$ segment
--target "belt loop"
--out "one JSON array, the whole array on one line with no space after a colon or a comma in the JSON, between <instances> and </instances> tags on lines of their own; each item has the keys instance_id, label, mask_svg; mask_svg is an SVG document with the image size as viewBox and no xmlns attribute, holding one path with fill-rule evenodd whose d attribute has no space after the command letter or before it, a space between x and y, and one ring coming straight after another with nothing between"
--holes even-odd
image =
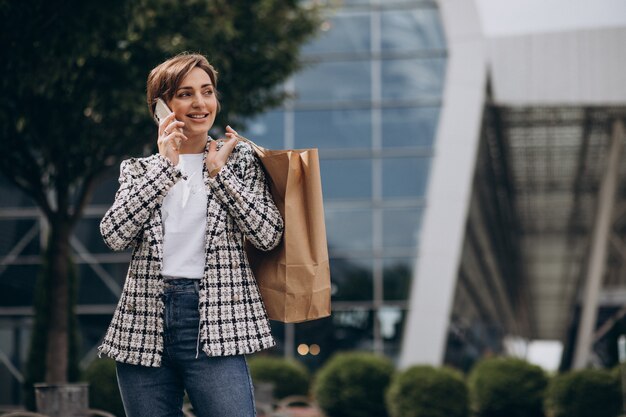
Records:
<instances>
[{"instance_id":1,"label":"belt loop","mask_svg":"<svg viewBox=\"0 0 626 417\"><path fill-rule=\"evenodd\" d=\"M199 294L199 279L194 279L193 282L194 280L194 286L197 294L198 292Z\"/></svg>"}]
</instances>

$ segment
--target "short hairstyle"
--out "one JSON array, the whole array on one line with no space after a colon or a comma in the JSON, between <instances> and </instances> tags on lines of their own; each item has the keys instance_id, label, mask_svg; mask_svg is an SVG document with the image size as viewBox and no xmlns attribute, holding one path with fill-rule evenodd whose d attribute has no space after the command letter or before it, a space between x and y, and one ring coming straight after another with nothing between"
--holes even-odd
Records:
<instances>
[{"instance_id":1,"label":"short hairstyle","mask_svg":"<svg viewBox=\"0 0 626 417\"><path fill-rule=\"evenodd\" d=\"M156 102L159 97L168 102L173 98L176 91L186 76L196 67L203 69L210 77L216 97L219 98L217 88L218 72L208 61L203 55L185 52L175 56L167 60L160 64L151 71L147 80L147 102L151 115L154 116ZM218 99L217 104L217 110L220 111L220 104Z\"/></svg>"}]
</instances>

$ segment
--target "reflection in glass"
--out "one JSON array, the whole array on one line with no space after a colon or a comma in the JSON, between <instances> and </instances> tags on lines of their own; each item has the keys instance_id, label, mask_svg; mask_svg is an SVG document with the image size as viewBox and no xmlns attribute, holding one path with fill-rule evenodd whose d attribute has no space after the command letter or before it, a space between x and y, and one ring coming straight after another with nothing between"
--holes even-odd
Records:
<instances>
[{"instance_id":1,"label":"reflection in glass","mask_svg":"<svg viewBox=\"0 0 626 417\"><path fill-rule=\"evenodd\" d=\"M430 158L422 157L414 158L387 158L383 159L383 197L423 197L425 194L429 170Z\"/></svg>"},{"instance_id":2,"label":"reflection in glass","mask_svg":"<svg viewBox=\"0 0 626 417\"><path fill-rule=\"evenodd\" d=\"M80 304L94 305L97 304L104 304L115 305L119 299L119 294L113 294L115 289L108 286L105 283L98 275L89 264L83 264L76 265L80 278L80 283L79 287L78 300ZM119 290L123 287L119 286Z\"/></svg>"},{"instance_id":3,"label":"reflection in glass","mask_svg":"<svg viewBox=\"0 0 626 417\"><path fill-rule=\"evenodd\" d=\"M272 334L276 342L276 346L270 351L273 356L285 356L285 324L274 320L270 320L270 325Z\"/></svg>"},{"instance_id":4,"label":"reflection in glass","mask_svg":"<svg viewBox=\"0 0 626 417\"><path fill-rule=\"evenodd\" d=\"M398 324L399 324L402 318L402 311L400 308L392 306L384 306L379 309L377 313L377 318L380 324L380 330L381 334L384 339L392 339L399 334L401 329L398 328Z\"/></svg>"},{"instance_id":5,"label":"reflection in glass","mask_svg":"<svg viewBox=\"0 0 626 417\"><path fill-rule=\"evenodd\" d=\"M273 149L284 149L284 113L281 111L272 111L261 115L247 121L247 125L246 129L240 132L243 136L248 138L263 147Z\"/></svg>"},{"instance_id":6,"label":"reflection in glass","mask_svg":"<svg viewBox=\"0 0 626 417\"><path fill-rule=\"evenodd\" d=\"M372 213L371 209L327 209L325 211L325 217L327 236L330 255L332 256L334 250L339 249L344 250L348 249L357 250L371 250L372 246Z\"/></svg>"},{"instance_id":7,"label":"reflection in glass","mask_svg":"<svg viewBox=\"0 0 626 417\"><path fill-rule=\"evenodd\" d=\"M34 289L40 267L40 265L7 265L2 274L2 279L0 279L0 306L6 307L25 306L32 306L34 298Z\"/></svg>"},{"instance_id":8,"label":"reflection in glass","mask_svg":"<svg viewBox=\"0 0 626 417\"><path fill-rule=\"evenodd\" d=\"M391 10L383 11L381 16L382 26L382 50L402 51L425 50L441 49L445 48L445 40L439 18L439 11L434 8L422 8L411 10Z\"/></svg>"},{"instance_id":9,"label":"reflection in glass","mask_svg":"<svg viewBox=\"0 0 626 417\"><path fill-rule=\"evenodd\" d=\"M119 165L109 168L106 172L98 181L95 185L94 191L91 195L91 198L88 204L111 206L114 200L114 196L120 185L119 180Z\"/></svg>"},{"instance_id":10,"label":"reflection in glass","mask_svg":"<svg viewBox=\"0 0 626 417\"><path fill-rule=\"evenodd\" d=\"M431 58L425 59L421 58L419 59L397 59L383 60L382 65L382 93L383 99L406 100L411 100L426 99L431 100L440 99L442 93L445 68L445 60L441 58Z\"/></svg>"},{"instance_id":11,"label":"reflection in glass","mask_svg":"<svg viewBox=\"0 0 626 417\"><path fill-rule=\"evenodd\" d=\"M355 100L359 101L369 101L371 96L371 85L370 81L371 71L369 61L353 61L349 62L323 62L314 64L309 68L295 75L296 97L299 102L342 102Z\"/></svg>"},{"instance_id":12,"label":"reflection in glass","mask_svg":"<svg viewBox=\"0 0 626 417\"><path fill-rule=\"evenodd\" d=\"M373 279L372 262L369 258L365 260L351 259L335 258L330 260L330 266L332 281L332 299L338 301L367 301L373 299Z\"/></svg>"},{"instance_id":13,"label":"reflection in glass","mask_svg":"<svg viewBox=\"0 0 626 417\"><path fill-rule=\"evenodd\" d=\"M383 247L401 247L412 248L417 246L419 230L421 225L422 208L388 208L383 210Z\"/></svg>"},{"instance_id":14,"label":"reflection in glass","mask_svg":"<svg viewBox=\"0 0 626 417\"><path fill-rule=\"evenodd\" d=\"M0 175L0 192L2 196L2 199L0 199L0 207L35 207L35 202L31 198L27 196L19 189L12 183L7 180L4 176Z\"/></svg>"},{"instance_id":15,"label":"reflection in glass","mask_svg":"<svg viewBox=\"0 0 626 417\"><path fill-rule=\"evenodd\" d=\"M371 198L371 190L372 164L370 159L324 159L320 161L320 166L324 199L326 201L333 199L356 199Z\"/></svg>"},{"instance_id":16,"label":"reflection in glass","mask_svg":"<svg viewBox=\"0 0 626 417\"><path fill-rule=\"evenodd\" d=\"M335 309L331 317L297 324L295 326L295 340L294 347L304 344L310 346L314 344L319 346L319 355L308 354L303 356L298 356L298 360L302 362L310 368L315 369L333 354L338 351L353 350L371 350L373 338L373 315L371 310L356 307L346 310Z\"/></svg>"},{"instance_id":17,"label":"reflection in glass","mask_svg":"<svg viewBox=\"0 0 626 417\"><path fill-rule=\"evenodd\" d=\"M382 135L383 147L432 147L435 139L436 130L439 117L439 107L420 107L418 108L391 108L383 109L382 114Z\"/></svg>"},{"instance_id":18,"label":"reflection in glass","mask_svg":"<svg viewBox=\"0 0 626 417\"><path fill-rule=\"evenodd\" d=\"M391 309L391 311L382 313L393 319L393 328L394 332L392 337L383 337L384 344L383 348L386 356L390 357L393 361L397 363L400 355L403 332L406 316L406 310L404 310L392 307L386 307L383 309ZM379 313L379 320L381 318Z\"/></svg>"},{"instance_id":19,"label":"reflection in glass","mask_svg":"<svg viewBox=\"0 0 626 417\"><path fill-rule=\"evenodd\" d=\"M105 244L99 229L100 218L81 218L75 227L73 235L78 239L80 243L92 253L112 253L109 247Z\"/></svg>"},{"instance_id":20,"label":"reflection in glass","mask_svg":"<svg viewBox=\"0 0 626 417\"><path fill-rule=\"evenodd\" d=\"M297 148L371 148L371 110L336 110L310 111L295 111L295 142Z\"/></svg>"},{"instance_id":21,"label":"reflection in glass","mask_svg":"<svg viewBox=\"0 0 626 417\"><path fill-rule=\"evenodd\" d=\"M21 249L18 255L36 255L40 253L40 240L39 221L34 219L12 219L4 220L0 220L0 229L2 232L0 235L0 256L5 256L15 249L15 246L23 240L27 234L32 236L28 242L22 242L27 245Z\"/></svg>"},{"instance_id":22,"label":"reflection in glass","mask_svg":"<svg viewBox=\"0 0 626 417\"><path fill-rule=\"evenodd\" d=\"M341 13L325 20L320 26L320 30L317 37L311 42L303 47L303 53L308 53L369 52L371 40L370 37L370 17L368 13Z\"/></svg>"},{"instance_id":23,"label":"reflection in glass","mask_svg":"<svg viewBox=\"0 0 626 417\"><path fill-rule=\"evenodd\" d=\"M388 258L383 261L383 291L385 300L391 300L395 301L400 300L407 300L410 295L410 288L412 277L414 258Z\"/></svg>"}]
</instances>

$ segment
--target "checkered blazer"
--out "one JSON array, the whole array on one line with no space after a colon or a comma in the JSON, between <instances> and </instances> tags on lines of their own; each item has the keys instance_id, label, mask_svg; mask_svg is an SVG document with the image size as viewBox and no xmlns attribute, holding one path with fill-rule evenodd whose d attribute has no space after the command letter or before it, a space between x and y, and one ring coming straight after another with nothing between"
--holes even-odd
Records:
<instances>
[{"instance_id":1,"label":"checkered blazer","mask_svg":"<svg viewBox=\"0 0 626 417\"><path fill-rule=\"evenodd\" d=\"M199 284L200 341L203 351L210 356L221 356L252 353L275 345L265 308L244 250L244 237L259 249L270 250L279 244L283 230L283 220L272 199L267 186L263 170L250 145L239 142L233 151L227 163L214 178L209 177L205 165L203 174L208 198L204 274ZM161 214L161 204L169 189L184 175L164 157L157 154L144 158L132 158L122 162L120 170L120 186L112 206L106 213L100 224L101 233L107 245L114 250L133 248L129 269L120 299L99 351L120 362L160 367L163 350L163 320L164 314L162 266L163 250L163 228Z\"/></svg>"}]
</instances>

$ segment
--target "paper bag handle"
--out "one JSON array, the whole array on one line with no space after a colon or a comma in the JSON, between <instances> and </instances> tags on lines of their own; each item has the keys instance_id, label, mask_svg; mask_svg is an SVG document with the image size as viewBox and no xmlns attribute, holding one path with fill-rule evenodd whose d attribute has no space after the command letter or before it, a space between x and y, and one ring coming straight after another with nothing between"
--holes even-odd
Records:
<instances>
[{"instance_id":1,"label":"paper bag handle","mask_svg":"<svg viewBox=\"0 0 626 417\"><path fill-rule=\"evenodd\" d=\"M252 141L238 134L237 133L237 138L242 141L247 143L253 147L257 152L257 153L262 155L265 154L266 150L267 149L258 145Z\"/></svg>"}]
</instances>

